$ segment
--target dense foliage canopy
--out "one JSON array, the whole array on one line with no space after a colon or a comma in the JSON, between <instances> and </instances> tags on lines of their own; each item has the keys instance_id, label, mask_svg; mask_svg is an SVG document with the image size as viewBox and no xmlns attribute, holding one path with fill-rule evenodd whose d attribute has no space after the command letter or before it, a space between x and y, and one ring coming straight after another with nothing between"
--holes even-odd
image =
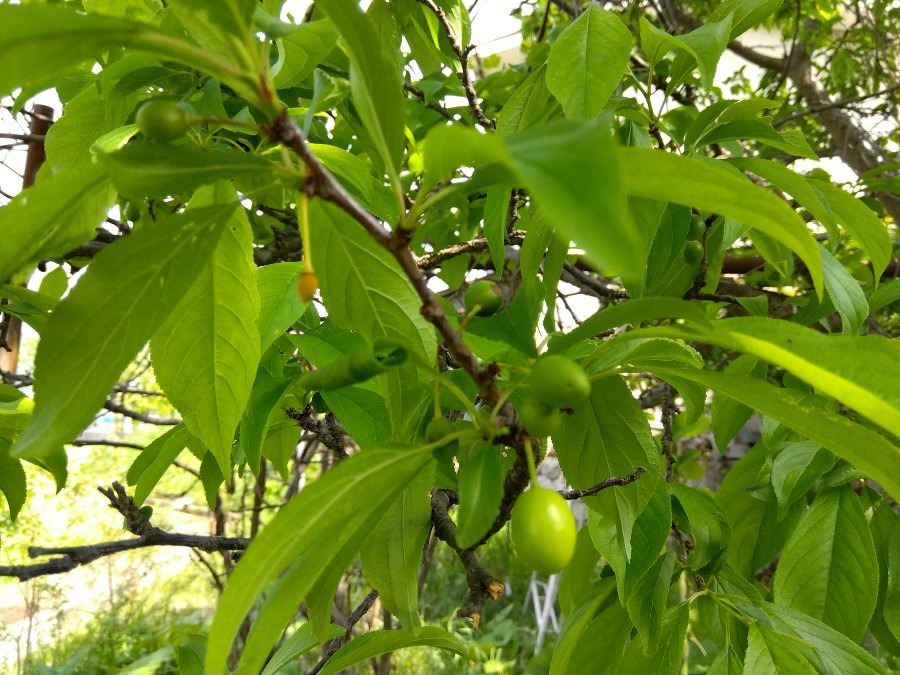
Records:
<instances>
[{"instance_id":1,"label":"dense foliage canopy","mask_svg":"<svg viewBox=\"0 0 900 675\"><path fill-rule=\"evenodd\" d=\"M0 91L18 111L36 93L55 87L65 111L40 140L47 152L36 182L0 208L0 274L4 339L15 320L39 333L33 373L0 371L0 487L13 520L27 498L25 461L47 471L64 487L70 447L101 408L134 416L139 393L122 386L122 374L148 344L154 378L179 418L143 451L107 495L141 545L184 545L221 552L228 577L205 641L185 641L176 651L181 672L274 673L312 651L318 672L332 673L403 647L425 646L455 653L462 668L472 654L456 634L423 622L419 597L438 539L457 554L469 590L458 613L478 628L503 590L503 570L484 569L478 552L513 519L512 538L523 562L545 573L559 571L560 634L529 668L549 673L881 673L900 657L900 285L896 246L900 216L897 108L900 11L895 3L758 0L627 2L521 2L522 48L512 66L472 51L470 9L460 0L317 0L303 17L282 14L282 0L88 0L0 4ZM184 538L156 527L143 502L179 456L195 465L211 510L236 480L278 493L284 505L255 516L249 537ZM0 568L18 579L65 571L115 550L77 546L48 561ZM360 563L369 595L337 628L331 606L346 570ZM556 457L566 482L560 496L534 492L541 460ZM395 622L356 637L353 626L377 595ZM756 412L762 428L744 457L728 448ZM576 536L560 498L587 506ZM750 35L776 36L777 50L755 49ZM723 68L725 54L753 67Z\"/></svg>"}]
</instances>

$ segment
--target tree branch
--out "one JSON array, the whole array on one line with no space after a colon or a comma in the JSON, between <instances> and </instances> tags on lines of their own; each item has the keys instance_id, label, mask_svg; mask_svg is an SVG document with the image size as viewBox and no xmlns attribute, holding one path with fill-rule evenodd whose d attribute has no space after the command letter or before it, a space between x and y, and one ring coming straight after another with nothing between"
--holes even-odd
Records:
<instances>
[{"instance_id":1,"label":"tree branch","mask_svg":"<svg viewBox=\"0 0 900 675\"><path fill-rule=\"evenodd\" d=\"M504 584L482 568L477 558L472 550L463 550L456 544L456 525L449 515L449 508L455 501L446 490L435 490L432 495L432 520L435 535L450 546L456 553L464 567L469 591L468 604L458 611L459 617L471 619L477 629L481 623L481 613L486 595L497 600L505 590Z\"/></svg>"},{"instance_id":2,"label":"tree branch","mask_svg":"<svg viewBox=\"0 0 900 675\"><path fill-rule=\"evenodd\" d=\"M616 486L623 486L636 481L646 472L646 468L640 465L633 473L626 476L618 477L611 477L592 487L582 490L563 490L558 492L565 500L574 500L595 495L601 491Z\"/></svg>"},{"instance_id":3,"label":"tree branch","mask_svg":"<svg viewBox=\"0 0 900 675\"><path fill-rule=\"evenodd\" d=\"M487 118L478 101L468 65L468 55L475 48L471 45L464 47L458 41L443 9L431 0L417 0L421 4L429 8L435 15L443 27L451 48L458 57L461 68L459 75L473 116L480 125L487 129L495 129L495 122Z\"/></svg>"},{"instance_id":4,"label":"tree branch","mask_svg":"<svg viewBox=\"0 0 900 675\"><path fill-rule=\"evenodd\" d=\"M250 544L251 539L169 533L151 525L121 484L114 482L110 489L98 488L110 501L110 506L124 516L128 530L138 535L137 539L119 540L82 546L60 547L28 547L28 557L35 558L52 555L61 556L45 562L29 565L0 566L0 577L16 577L20 582L43 576L64 573L103 557L130 550L160 546L188 547L208 552L245 550Z\"/></svg>"}]
</instances>

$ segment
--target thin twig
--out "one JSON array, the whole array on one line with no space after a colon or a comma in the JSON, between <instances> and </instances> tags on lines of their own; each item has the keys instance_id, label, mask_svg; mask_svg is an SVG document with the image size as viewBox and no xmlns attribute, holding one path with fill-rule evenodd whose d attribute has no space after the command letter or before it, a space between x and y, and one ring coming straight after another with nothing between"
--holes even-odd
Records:
<instances>
[{"instance_id":1,"label":"thin twig","mask_svg":"<svg viewBox=\"0 0 900 675\"><path fill-rule=\"evenodd\" d=\"M470 109L476 121L486 129L495 129L495 122L487 118L478 101L468 65L468 55L475 48L471 45L463 47L454 35L454 31L443 9L431 0L417 0L422 4L429 8L435 15L443 27L451 48L459 59L461 70L459 77L462 83Z\"/></svg>"},{"instance_id":2,"label":"thin twig","mask_svg":"<svg viewBox=\"0 0 900 675\"><path fill-rule=\"evenodd\" d=\"M592 487L582 490L563 490L559 491L560 495L567 500L574 500L595 495L601 491L616 486L623 486L634 482L640 478L646 471L646 467L640 466L631 474L620 477L611 477Z\"/></svg>"},{"instance_id":3,"label":"thin twig","mask_svg":"<svg viewBox=\"0 0 900 675\"><path fill-rule=\"evenodd\" d=\"M776 128L796 119L828 110L833 109L846 107L859 102L889 94L900 89L900 83L899 83L878 91L857 96L838 100L825 104L812 106L804 110L795 112L773 121L772 125Z\"/></svg>"},{"instance_id":4,"label":"thin twig","mask_svg":"<svg viewBox=\"0 0 900 675\"><path fill-rule=\"evenodd\" d=\"M673 449L672 419L675 408L672 396L672 388L666 383L663 392L663 398L661 412L661 423L663 427L663 434L661 440L661 449L666 461L666 481L669 482L673 479L675 459Z\"/></svg>"},{"instance_id":5,"label":"thin twig","mask_svg":"<svg viewBox=\"0 0 900 675\"><path fill-rule=\"evenodd\" d=\"M424 103L426 108L433 110L452 122L458 121L451 112L435 101L427 101L425 93L419 88L408 82L404 82L404 89L408 92L412 94L417 98Z\"/></svg>"},{"instance_id":6,"label":"thin twig","mask_svg":"<svg viewBox=\"0 0 900 675\"><path fill-rule=\"evenodd\" d=\"M329 642L324 649L322 657L309 672L308 675L315 675L323 669L327 662L341 646L349 640L353 628L371 608L378 596L377 590L372 590L351 613L343 623L342 627L346 630L344 635Z\"/></svg>"},{"instance_id":7,"label":"thin twig","mask_svg":"<svg viewBox=\"0 0 900 675\"><path fill-rule=\"evenodd\" d=\"M0 577L15 577L22 581L48 575L64 573L98 559L125 551L158 546L168 546L187 547L208 552L244 550L249 546L251 539L169 533L153 526L139 510L132 497L128 496L123 486L114 482L111 489L97 488L110 500L110 506L119 512L126 519L126 526L132 533L139 534L137 539L120 540L81 546L61 547L28 547L28 557L35 558L52 555L61 556L45 562L29 565L0 566Z\"/></svg>"}]
</instances>

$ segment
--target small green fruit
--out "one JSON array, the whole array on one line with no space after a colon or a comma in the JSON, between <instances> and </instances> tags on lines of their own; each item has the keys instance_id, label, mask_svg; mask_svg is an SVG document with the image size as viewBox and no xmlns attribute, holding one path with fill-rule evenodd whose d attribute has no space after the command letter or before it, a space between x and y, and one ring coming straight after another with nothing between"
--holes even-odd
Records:
<instances>
[{"instance_id":1,"label":"small green fruit","mask_svg":"<svg viewBox=\"0 0 900 675\"><path fill-rule=\"evenodd\" d=\"M510 521L511 535L518 558L527 566L542 574L547 575L559 572L568 564L574 552L576 540L577 530L574 518L565 500L555 491L540 487L532 487L518 498L513 508Z\"/></svg>"},{"instance_id":2,"label":"small green fruit","mask_svg":"<svg viewBox=\"0 0 900 675\"><path fill-rule=\"evenodd\" d=\"M704 254L704 248L702 242L690 240L685 242L682 253L685 261L689 266L693 267L699 265L703 258Z\"/></svg>"},{"instance_id":3,"label":"small green fruit","mask_svg":"<svg viewBox=\"0 0 900 675\"><path fill-rule=\"evenodd\" d=\"M549 436L556 432L561 424L562 418L558 407L547 405L535 398L533 394L529 394L525 400L517 409L519 417L526 430L534 436L541 438Z\"/></svg>"},{"instance_id":4,"label":"small green fruit","mask_svg":"<svg viewBox=\"0 0 900 675\"><path fill-rule=\"evenodd\" d=\"M590 380L582 368L572 360L562 355L550 355L541 357L535 362L529 377L529 383L535 398L546 405L558 408L568 408L579 404L590 396L591 388Z\"/></svg>"},{"instance_id":5,"label":"small green fruit","mask_svg":"<svg viewBox=\"0 0 900 675\"><path fill-rule=\"evenodd\" d=\"M497 285L490 281L483 280L473 283L466 291L464 297L464 305L467 312L472 312L476 307L480 307L476 314L479 316L489 316L494 314L501 308L503 300L501 291Z\"/></svg>"},{"instance_id":6,"label":"small green fruit","mask_svg":"<svg viewBox=\"0 0 900 675\"><path fill-rule=\"evenodd\" d=\"M689 232L686 239L696 241L701 240L706 230L706 225L702 218L694 214L691 219L691 223Z\"/></svg>"},{"instance_id":7,"label":"small green fruit","mask_svg":"<svg viewBox=\"0 0 900 675\"><path fill-rule=\"evenodd\" d=\"M149 100L141 106L136 115L136 125L148 140L167 142L175 140L185 135L190 127L190 122L186 112L175 101L160 98Z\"/></svg>"}]
</instances>

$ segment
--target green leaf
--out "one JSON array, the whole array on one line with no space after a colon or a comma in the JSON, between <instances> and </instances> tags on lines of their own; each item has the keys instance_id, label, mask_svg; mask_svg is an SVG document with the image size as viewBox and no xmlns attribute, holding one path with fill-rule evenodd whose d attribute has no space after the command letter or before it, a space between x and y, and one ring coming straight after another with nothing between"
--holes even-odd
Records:
<instances>
[{"instance_id":1,"label":"green leaf","mask_svg":"<svg viewBox=\"0 0 900 675\"><path fill-rule=\"evenodd\" d=\"M728 0L717 5L708 20L717 21L727 16L732 15L731 29L729 40L733 40L751 28L757 25L776 12L782 4L784 0Z\"/></svg>"},{"instance_id":2,"label":"green leaf","mask_svg":"<svg viewBox=\"0 0 900 675\"><path fill-rule=\"evenodd\" d=\"M614 673L626 644L631 628L627 615L615 596L613 580L604 579L583 589L583 601L567 615L554 649L549 675L566 675L570 673L595 673L599 675Z\"/></svg>"},{"instance_id":3,"label":"green leaf","mask_svg":"<svg viewBox=\"0 0 900 675\"><path fill-rule=\"evenodd\" d=\"M21 461L10 456L10 442L4 438L0 438L0 490L6 499L11 521L15 520L25 501L27 491L26 476Z\"/></svg>"},{"instance_id":4,"label":"green leaf","mask_svg":"<svg viewBox=\"0 0 900 675\"><path fill-rule=\"evenodd\" d=\"M591 539L589 527L583 527L577 531L575 551L572 559L560 574L559 583L559 590L557 596L560 608L565 615L569 616L584 599L584 592L590 584L594 573L600 560L600 553L595 547Z\"/></svg>"},{"instance_id":5,"label":"green leaf","mask_svg":"<svg viewBox=\"0 0 900 675\"><path fill-rule=\"evenodd\" d=\"M493 445L480 445L475 447L469 455L460 461L460 465L457 475L459 503L456 538L456 542L461 549L465 549L477 543L488 531L498 515L503 494L503 468L500 456Z\"/></svg>"},{"instance_id":6,"label":"green leaf","mask_svg":"<svg viewBox=\"0 0 900 675\"><path fill-rule=\"evenodd\" d=\"M96 255L83 276L52 314L37 349L35 375L35 408L33 417L14 449L15 455L26 458L47 456L75 437L88 425L123 371L157 328L167 317L206 265L225 226L224 222L234 205L195 209L142 228Z\"/></svg>"},{"instance_id":7,"label":"green leaf","mask_svg":"<svg viewBox=\"0 0 900 675\"><path fill-rule=\"evenodd\" d=\"M732 532L731 542L726 552L726 559L736 572L744 578L750 578L757 569L769 563L781 549L800 516L802 506L798 501L789 509L786 517L779 522L775 498L765 499L760 495L759 484L765 477L771 462L771 450L761 441L728 471L716 495L716 499L725 513Z\"/></svg>"},{"instance_id":8,"label":"green leaf","mask_svg":"<svg viewBox=\"0 0 900 675\"><path fill-rule=\"evenodd\" d=\"M362 448L389 441L393 438L390 415L385 398L377 392L355 386L322 393L326 402L341 422L345 429Z\"/></svg>"},{"instance_id":9,"label":"green leaf","mask_svg":"<svg viewBox=\"0 0 900 675\"><path fill-rule=\"evenodd\" d=\"M505 147L499 138L494 134L481 133L474 129L455 125L438 125L429 131L424 142L424 160L423 189L427 191L440 181L448 180L454 176L457 169L463 167L482 168L494 164L507 164L509 160ZM503 236L505 229L508 199L503 205ZM504 190L497 188L487 194L494 192L500 194Z\"/></svg>"},{"instance_id":10,"label":"green leaf","mask_svg":"<svg viewBox=\"0 0 900 675\"><path fill-rule=\"evenodd\" d=\"M724 650L720 652L707 671L707 675L743 675L744 671L744 666L739 655L730 644Z\"/></svg>"},{"instance_id":11,"label":"green leaf","mask_svg":"<svg viewBox=\"0 0 900 675\"><path fill-rule=\"evenodd\" d=\"M431 529L431 504L429 496L434 472L426 470L421 472L404 490L363 544L360 554L365 578L379 592L379 597L385 608L398 618L404 628L417 628L420 624L418 609L418 575L422 563L423 551Z\"/></svg>"},{"instance_id":12,"label":"green leaf","mask_svg":"<svg viewBox=\"0 0 900 675\"><path fill-rule=\"evenodd\" d=\"M274 376L263 368L259 368L251 392L240 422L240 446L252 471L256 473L271 424L272 425L278 403L293 384L293 379L286 377Z\"/></svg>"},{"instance_id":13,"label":"green leaf","mask_svg":"<svg viewBox=\"0 0 900 675\"><path fill-rule=\"evenodd\" d=\"M842 189L825 182L808 178L810 184L822 194L834 212L836 220L865 250L871 259L876 280L883 273L892 256L892 243L888 232L881 220L865 204Z\"/></svg>"},{"instance_id":14,"label":"green leaf","mask_svg":"<svg viewBox=\"0 0 900 675\"><path fill-rule=\"evenodd\" d=\"M865 293L859 283L851 274L825 247L820 245L820 249L825 277L825 283L826 291L842 321L842 331L844 335L858 335L861 327L865 323L869 313L869 308Z\"/></svg>"},{"instance_id":15,"label":"green leaf","mask_svg":"<svg viewBox=\"0 0 900 675\"><path fill-rule=\"evenodd\" d=\"M315 68L331 51L337 42L338 32L333 23L327 19L301 23L299 26L292 26L293 32L276 41L278 59L272 67L276 89L282 89L297 86L312 73Z\"/></svg>"},{"instance_id":16,"label":"green leaf","mask_svg":"<svg viewBox=\"0 0 900 675\"><path fill-rule=\"evenodd\" d=\"M513 189L509 186L497 186L488 190L484 208L484 235L488 242L492 262L495 270L503 270L505 263L505 248L510 199Z\"/></svg>"},{"instance_id":17,"label":"green leaf","mask_svg":"<svg viewBox=\"0 0 900 675\"><path fill-rule=\"evenodd\" d=\"M98 14L87 14L59 6L44 6L29 4L25 6L0 5L0 23L4 28L0 43L0 95L10 94L14 88L21 86L35 90L44 89L58 83L74 66L93 59L99 59L113 47L125 46L150 52L206 72L223 81L254 103L266 107L258 95L257 69L238 66L232 62L193 44L176 38L149 25Z\"/></svg>"},{"instance_id":18,"label":"green leaf","mask_svg":"<svg viewBox=\"0 0 900 675\"><path fill-rule=\"evenodd\" d=\"M693 540L693 547L685 563L688 568L706 576L714 572L730 542L731 532L725 513L717 504L712 492L674 482L670 486L673 498L678 504L673 506L674 519L681 529L690 534Z\"/></svg>"},{"instance_id":19,"label":"green leaf","mask_svg":"<svg viewBox=\"0 0 900 675\"><path fill-rule=\"evenodd\" d=\"M598 5L590 4L584 12L561 33L551 47L547 65L546 82L552 93L560 102L567 117L571 119L595 119L603 109L610 96L616 89L628 64L633 41L629 32L618 15L603 9Z\"/></svg>"},{"instance_id":20,"label":"green leaf","mask_svg":"<svg viewBox=\"0 0 900 675\"><path fill-rule=\"evenodd\" d=\"M183 424L179 424L157 438L144 448L129 468L126 478L129 485L137 485L133 499L137 505L141 506L164 474L188 443L191 436Z\"/></svg>"},{"instance_id":21,"label":"green leaf","mask_svg":"<svg viewBox=\"0 0 900 675\"><path fill-rule=\"evenodd\" d=\"M883 496L877 493L871 488L867 488L862 492L863 506L866 511L879 565L879 580L878 599L872 619L869 624L869 630L876 639L881 647L895 655L900 655L900 594L897 589L900 578L900 515L894 512Z\"/></svg>"},{"instance_id":22,"label":"green leaf","mask_svg":"<svg viewBox=\"0 0 900 675\"><path fill-rule=\"evenodd\" d=\"M149 143L131 143L116 152L97 156L101 165L105 167L114 186L122 194L130 198L155 197L185 193L200 186L231 179L248 178L268 183L291 178L284 168L262 157L245 152L229 149L204 150L177 145Z\"/></svg>"},{"instance_id":23,"label":"green leaf","mask_svg":"<svg viewBox=\"0 0 900 675\"><path fill-rule=\"evenodd\" d=\"M665 326L646 331L633 331L629 336L640 337L652 334L702 341L754 355L781 367L814 386L818 392L835 398L891 433L897 433L895 420L900 419L900 389L895 385L900 379L900 344L882 337L869 335L859 337L828 335L785 321L763 318L741 317L722 320L696 330L677 326Z\"/></svg>"},{"instance_id":24,"label":"green leaf","mask_svg":"<svg viewBox=\"0 0 900 675\"><path fill-rule=\"evenodd\" d=\"M798 611L759 600L732 598L728 601L743 614L759 622L788 637L801 651L804 657L812 663L816 672L839 673L852 673L856 675L885 675L886 672L872 655L849 638L821 622Z\"/></svg>"},{"instance_id":25,"label":"green leaf","mask_svg":"<svg viewBox=\"0 0 900 675\"><path fill-rule=\"evenodd\" d=\"M619 673L623 675L668 675L678 672L684 652L684 643L688 626L690 611L690 603L684 602L667 610L661 629L659 638L655 645L645 645L642 637L635 638L629 645L620 663Z\"/></svg>"},{"instance_id":26,"label":"green leaf","mask_svg":"<svg viewBox=\"0 0 900 675\"><path fill-rule=\"evenodd\" d=\"M264 634L259 633L253 644L260 649L252 649L249 640L238 673L257 673L275 642L303 599L323 572L334 568L344 569L352 560L363 541L384 514L385 510L431 459L429 447L388 446L383 448L365 450L344 460L298 494L263 528L235 568L222 595L211 627L206 659L206 672L219 673L224 669L231 645L245 616L268 585L289 566L300 571L281 592L291 609L280 625L270 625Z\"/></svg>"},{"instance_id":27,"label":"green leaf","mask_svg":"<svg viewBox=\"0 0 900 675\"><path fill-rule=\"evenodd\" d=\"M637 279L643 275L644 262L641 253L641 233L631 218L621 189L624 167L619 166L608 126L605 122L582 122L562 121L504 138L515 170L557 231L581 247L595 264L628 280ZM591 153L584 152L584 147L591 147ZM603 185L605 189L597 190L596 185Z\"/></svg>"},{"instance_id":28,"label":"green leaf","mask_svg":"<svg viewBox=\"0 0 900 675\"><path fill-rule=\"evenodd\" d=\"M88 15L65 8L30 4L26 6L0 5L0 23L4 29L0 37L0 95L6 96L16 88L33 84L46 85L51 83L53 78L69 71L72 66L102 54L113 44L127 42L131 34L140 24L97 14Z\"/></svg>"},{"instance_id":29,"label":"green leaf","mask_svg":"<svg viewBox=\"0 0 900 675\"><path fill-rule=\"evenodd\" d=\"M369 342L383 337L404 344L423 362L433 362L437 342L434 330L417 309L421 303L411 283L390 253L370 239L343 210L322 200L314 200L310 205L311 236L318 276L330 319L338 326L354 330ZM383 375L395 438L405 426L409 413L422 399L412 364Z\"/></svg>"},{"instance_id":30,"label":"green leaf","mask_svg":"<svg viewBox=\"0 0 900 675\"><path fill-rule=\"evenodd\" d=\"M534 126L542 126L552 115L558 111L558 104L551 94L546 82L546 66L542 65L532 73L526 79L516 90L503 107L497 119L496 135L501 136L507 136Z\"/></svg>"},{"instance_id":31,"label":"green leaf","mask_svg":"<svg viewBox=\"0 0 900 675\"><path fill-rule=\"evenodd\" d=\"M879 569L873 542L859 498L850 485L818 496L803 517L783 550L773 582L774 600L776 604L797 610L822 621L857 642L861 640L874 611L877 598Z\"/></svg>"},{"instance_id":32,"label":"green leaf","mask_svg":"<svg viewBox=\"0 0 900 675\"><path fill-rule=\"evenodd\" d=\"M313 633L311 623L307 622L302 625L284 641L263 669L261 675L275 675L287 666L296 661L298 657L310 651L320 643ZM335 625L331 625L328 639L336 639L342 636L345 630Z\"/></svg>"},{"instance_id":33,"label":"green leaf","mask_svg":"<svg viewBox=\"0 0 900 675\"><path fill-rule=\"evenodd\" d=\"M437 627L424 626L417 628L407 628L392 630L373 631L355 638L336 652L327 662L319 675L332 675L351 666L382 654L409 647L423 646L445 650L465 657L467 653L465 646L455 635Z\"/></svg>"},{"instance_id":34,"label":"green leaf","mask_svg":"<svg viewBox=\"0 0 900 675\"><path fill-rule=\"evenodd\" d=\"M658 558L642 576L626 580L627 592L626 609L638 632L646 654L657 645L667 604L667 599L672 582L676 558L675 551L667 551Z\"/></svg>"},{"instance_id":35,"label":"green leaf","mask_svg":"<svg viewBox=\"0 0 900 675\"><path fill-rule=\"evenodd\" d=\"M92 156L91 147L97 139L112 128L107 122L105 104L97 88L88 87L65 105L65 114L52 124L46 134L45 145L47 160L53 174L59 174L75 168L85 168L92 164ZM116 123L124 122L124 114Z\"/></svg>"},{"instance_id":36,"label":"green leaf","mask_svg":"<svg viewBox=\"0 0 900 675\"><path fill-rule=\"evenodd\" d=\"M540 284L536 276L527 277L523 276L523 281L512 301L501 312L489 317L474 317L465 329L468 336L477 335L509 346L531 358L538 356L534 337L543 303ZM529 244L527 238L522 248L523 256L533 244Z\"/></svg>"},{"instance_id":37,"label":"green leaf","mask_svg":"<svg viewBox=\"0 0 900 675\"><path fill-rule=\"evenodd\" d=\"M678 37L678 43L686 50L677 55L672 65L673 75L667 87L667 92L671 91L683 80L685 75L691 71L694 60L699 68L703 88L710 92L712 88L718 62L727 47L731 26L731 16L727 16L715 21L709 20L692 31Z\"/></svg>"},{"instance_id":38,"label":"green leaf","mask_svg":"<svg viewBox=\"0 0 900 675\"><path fill-rule=\"evenodd\" d=\"M806 398L789 389L779 388L755 379L708 371L694 371L682 370L679 375L705 385L755 409L797 431L843 458L875 479L892 495L900 495L900 485L894 467L900 465L900 449L880 434L831 411L811 404ZM660 370L661 375L673 372Z\"/></svg>"},{"instance_id":39,"label":"green leaf","mask_svg":"<svg viewBox=\"0 0 900 675\"><path fill-rule=\"evenodd\" d=\"M419 356L431 361L436 348L436 340L433 328L416 309L420 303L411 283L390 254L372 241L346 213L337 207L316 199L310 206L311 233L317 271L330 318L337 325L356 331L368 341L378 338L387 338L410 345Z\"/></svg>"},{"instance_id":40,"label":"green leaf","mask_svg":"<svg viewBox=\"0 0 900 675\"><path fill-rule=\"evenodd\" d=\"M869 303L870 311L874 313L900 300L900 279L896 279L881 285L876 292L869 297Z\"/></svg>"},{"instance_id":41,"label":"green leaf","mask_svg":"<svg viewBox=\"0 0 900 675\"><path fill-rule=\"evenodd\" d=\"M260 338L256 325L260 302L257 288L256 269L252 259L252 232L243 210L237 207L224 224L224 230L208 263L202 266L196 280L151 340L151 351L157 380L171 402L181 412L187 429L207 446L217 459L224 476L230 474L232 441L251 392L260 358ZM229 184L220 184L196 192L188 209L217 204L236 204L237 195Z\"/></svg>"},{"instance_id":42,"label":"green leaf","mask_svg":"<svg viewBox=\"0 0 900 675\"><path fill-rule=\"evenodd\" d=\"M724 144L730 141L741 140L754 140L792 155L817 161L818 157L800 132L779 132L773 128L771 123L768 119L744 119L715 125L697 140L694 147L698 147L715 144Z\"/></svg>"},{"instance_id":43,"label":"green leaf","mask_svg":"<svg viewBox=\"0 0 900 675\"><path fill-rule=\"evenodd\" d=\"M168 6L178 19L189 35L194 39L206 50L214 53L231 57L238 56L235 52L242 49L251 50L255 43L251 39L253 10L257 3L253 0L222 0L213 8L204 0L170 0Z\"/></svg>"},{"instance_id":44,"label":"green leaf","mask_svg":"<svg viewBox=\"0 0 900 675\"><path fill-rule=\"evenodd\" d=\"M900 525L896 518L888 542L887 555L887 567L888 579L883 601L883 615L886 624L896 638L900 641Z\"/></svg>"},{"instance_id":45,"label":"green leaf","mask_svg":"<svg viewBox=\"0 0 900 675\"><path fill-rule=\"evenodd\" d=\"M772 465L771 481L778 504L779 519L785 515L789 507L804 496L820 477L834 466L835 460L834 456L816 443L808 441L785 443L777 447L778 453Z\"/></svg>"},{"instance_id":46,"label":"green leaf","mask_svg":"<svg viewBox=\"0 0 900 675\"><path fill-rule=\"evenodd\" d=\"M620 376L610 376L592 382L591 398L576 408L573 415L565 415L561 429L552 438L564 474L575 489L586 489L612 476L626 476L642 465L648 472L632 484L604 491L584 500L588 506L615 524L620 546L628 559L632 554L631 534L635 521L653 496L659 476L662 457L653 439L647 419Z\"/></svg>"},{"instance_id":47,"label":"green leaf","mask_svg":"<svg viewBox=\"0 0 900 675\"><path fill-rule=\"evenodd\" d=\"M350 60L350 80L353 99L364 125L392 179L396 184L404 147L404 99L401 78L396 57L389 50L370 18L355 5L349 5L342 0L322 0L317 4L337 28L343 38Z\"/></svg>"},{"instance_id":48,"label":"green leaf","mask_svg":"<svg viewBox=\"0 0 900 675\"><path fill-rule=\"evenodd\" d=\"M729 443L744 426L754 412L751 407L743 405L734 399L718 393L714 395L711 407L713 433L716 446L720 453L725 454ZM750 355L741 355L725 367L724 372L740 376L749 376L757 379L764 380L767 374L768 368L764 362Z\"/></svg>"},{"instance_id":49,"label":"green leaf","mask_svg":"<svg viewBox=\"0 0 900 675\"><path fill-rule=\"evenodd\" d=\"M282 334L299 319L308 305L298 295L297 286L302 269L302 263L285 262L268 265L256 269L256 281L260 304L259 315L257 325L260 336L260 353L264 353L275 341Z\"/></svg>"},{"instance_id":50,"label":"green leaf","mask_svg":"<svg viewBox=\"0 0 900 675\"><path fill-rule=\"evenodd\" d=\"M775 631L764 624L755 623L750 626L744 672L748 675L767 675L774 673L789 675L816 675L817 671L804 655L802 649L798 648L796 640Z\"/></svg>"},{"instance_id":51,"label":"green leaf","mask_svg":"<svg viewBox=\"0 0 900 675\"><path fill-rule=\"evenodd\" d=\"M728 162L744 170L749 171L764 179L782 191L789 193L791 197L804 207L831 233L835 232L836 222L835 215L827 201L819 191L811 185L809 179L793 171L784 165L774 161L760 158L729 158ZM879 244L877 251L882 250ZM880 226L879 231L885 232Z\"/></svg>"},{"instance_id":52,"label":"green leaf","mask_svg":"<svg viewBox=\"0 0 900 675\"><path fill-rule=\"evenodd\" d=\"M611 329L630 324L636 326L645 321L666 318L690 320L703 326L709 323L700 303L668 298L647 298L609 306L594 314L582 323L579 327L564 335L555 337L549 342L548 351L552 353L559 353L581 341L586 340Z\"/></svg>"},{"instance_id":53,"label":"green leaf","mask_svg":"<svg viewBox=\"0 0 900 675\"><path fill-rule=\"evenodd\" d=\"M800 257L806 265L817 291L821 294L823 287L822 265L817 244L808 231L804 222L785 202L732 170L713 161L687 157L640 148L617 148L618 169L622 178L622 189L628 195L668 201L735 218L783 243Z\"/></svg>"},{"instance_id":54,"label":"green leaf","mask_svg":"<svg viewBox=\"0 0 900 675\"><path fill-rule=\"evenodd\" d=\"M263 669L261 675L274 675L295 661L301 656L319 645L318 641L312 631L312 624L307 622L294 631L288 639L284 641ZM328 640L334 640L344 635L344 629L338 626L331 625Z\"/></svg>"},{"instance_id":55,"label":"green leaf","mask_svg":"<svg viewBox=\"0 0 900 675\"><path fill-rule=\"evenodd\" d=\"M641 604L631 601L632 595L640 589L642 579L652 567L662 565L660 558L671 530L672 508L668 487L664 480L657 480L654 493L632 527L630 556L626 555L626 549L621 545L616 523L592 510L588 512L588 528L594 545L615 573L619 597L622 605L635 614L633 621L638 622L640 618ZM648 624L645 617L643 633Z\"/></svg>"},{"instance_id":56,"label":"green leaf","mask_svg":"<svg viewBox=\"0 0 900 675\"><path fill-rule=\"evenodd\" d=\"M55 176L43 175L36 185L21 192L11 201L0 209L0 237L4 241L0 251L0 280L6 280L16 272L39 260L65 253L95 236L95 229L104 219L113 199L105 173L99 167L90 166ZM0 5L0 17L7 7Z\"/></svg>"}]
</instances>

